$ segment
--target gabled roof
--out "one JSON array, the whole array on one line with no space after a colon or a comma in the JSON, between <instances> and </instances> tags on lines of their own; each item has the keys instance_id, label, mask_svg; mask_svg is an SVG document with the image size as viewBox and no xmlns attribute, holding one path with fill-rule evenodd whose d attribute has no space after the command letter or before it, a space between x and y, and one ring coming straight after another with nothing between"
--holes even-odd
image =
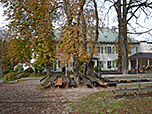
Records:
<instances>
[{"instance_id":1,"label":"gabled roof","mask_svg":"<svg viewBox=\"0 0 152 114\"><path fill-rule=\"evenodd\" d=\"M147 52L143 53L139 52L141 53L137 53L133 55L132 55L128 58L132 59L141 58L149 59L147 58L152 58L152 52L150 53L145 53Z\"/></svg>"},{"instance_id":2,"label":"gabled roof","mask_svg":"<svg viewBox=\"0 0 152 114\"><path fill-rule=\"evenodd\" d=\"M105 43L114 43L118 41L118 33L114 30L107 28L100 28L99 31L99 37L98 42ZM130 39L129 42L130 43L137 43L140 42L132 38L128 38Z\"/></svg>"},{"instance_id":3,"label":"gabled roof","mask_svg":"<svg viewBox=\"0 0 152 114\"><path fill-rule=\"evenodd\" d=\"M118 33L114 30L107 28L99 28L99 35L98 42L103 43L116 43L118 40ZM56 38L60 38L57 40L61 39L62 35L61 36L60 31L61 30L57 29L55 31ZM138 43L140 42L132 38L129 38L129 43ZM89 38L91 37L89 36L88 36Z\"/></svg>"}]
</instances>

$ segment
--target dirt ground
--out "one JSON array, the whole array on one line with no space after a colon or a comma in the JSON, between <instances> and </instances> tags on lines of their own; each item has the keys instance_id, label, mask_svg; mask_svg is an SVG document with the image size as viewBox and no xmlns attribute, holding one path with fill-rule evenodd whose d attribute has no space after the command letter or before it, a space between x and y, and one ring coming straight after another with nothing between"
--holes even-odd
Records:
<instances>
[{"instance_id":1,"label":"dirt ground","mask_svg":"<svg viewBox=\"0 0 152 114\"><path fill-rule=\"evenodd\" d=\"M97 88L93 89L85 87L73 88L63 89L53 88L49 88L45 89L40 86L39 79L35 80L32 80L15 83L7 84L0 84L0 114L65 114L72 113L68 104L69 103L78 99L89 95L96 92L103 91L107 91L111 89L109 88Z\"/></svg>"}]
</instances>

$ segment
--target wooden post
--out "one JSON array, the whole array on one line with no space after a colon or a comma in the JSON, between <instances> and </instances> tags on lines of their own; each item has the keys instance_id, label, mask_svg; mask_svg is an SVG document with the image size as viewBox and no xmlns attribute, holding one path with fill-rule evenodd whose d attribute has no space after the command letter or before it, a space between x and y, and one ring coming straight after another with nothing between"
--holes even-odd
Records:
<instances>
[{"instance_id":1,"label":"wooden post","mask_svg":"<svg viewBox=\"0 0 152 114\"><path fill-rule=\"evenodd\" d=\"M131 60L129 58L129 70L131 70Z\"/></svg>"},{"instance_id":2,"label":"wooden post","mask_svg":"<svg viewBox=\"0 0 152 114\"><path fill-rule=\"evenodd\" d=\"M98 57L97 60L97 69L98 67L97 75L100 76L100 65Z\"/></svg>"},{"instance_id":3,"label":"wooden post","mask_svg":"<svg viewBox=\"0 0 152 114\"><path fill-rule=\"evenodd\" d=\"M138 57L136 60L136 71L137 69L136 73L138 74Z\"/></svg>"},{"instance_id":4,"label":"wooden post","mask_svg":"<svg viewBox=\"0 0 152 114\"><path fill-rule=\"evenodd\" d=\"M150 63L148 58L147 62L147 66L149 66L149 62Z\"/></svg>"}]
</instances>

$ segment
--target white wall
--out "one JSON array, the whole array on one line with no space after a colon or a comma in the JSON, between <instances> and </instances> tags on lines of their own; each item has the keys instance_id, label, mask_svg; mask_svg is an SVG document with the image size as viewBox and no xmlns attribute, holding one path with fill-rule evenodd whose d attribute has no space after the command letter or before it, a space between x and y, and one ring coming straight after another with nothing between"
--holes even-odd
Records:
<instances>
[{"instance_id":1,"label":"white wall","mask_svg":"<svg viewBox=\"0 0 152 114\"><path fill-rule=\"evenodd\" d=\"M152 42L150 43L145 41L141 41L143 42L140 42L139 47L139 52L152 52Z\"/></svg>"}]
</instances>

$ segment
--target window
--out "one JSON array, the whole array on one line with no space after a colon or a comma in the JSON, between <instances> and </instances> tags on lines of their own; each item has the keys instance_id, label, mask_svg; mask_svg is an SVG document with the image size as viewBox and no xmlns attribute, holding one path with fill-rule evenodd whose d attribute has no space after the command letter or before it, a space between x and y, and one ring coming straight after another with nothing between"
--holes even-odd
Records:
<instances>
[{"instance_id":1,"label":"window","mask_svg":"<svg viewBox=\"0 0 152 114\"><path fill-rule=\"evenodd\" d=\"M118 47L116 47L116 55L118 52Z\"/></svg>"},{"instance_id":2,"label":"window","mask_svg":"<svg viewBox=\"0 0 152 114\"><path fill-rule=\"evenodd\" d=\"M100 67L103 68L103 61L100 61Z\"/></svg>"},{"instance_id":3,"label":"window","mask_svg":"<svg viewBox=\"0 0 152 114\"><path fill-rule=\"evenodd\" d=\"M131 52L132 54L137 53L138 53L138 47L131 47Z\"/></svg>"},{"instance_id":4,"label":"window","mask_svg":"<svg viewBox=\"0 0 152 114\"><path fill-rule=\"evenodd\" d=\"M107 55L107 47L105 47L105 52Z\"/></svg>"},{"instance_id":5,"label":"window","mask_svg":"<svg viewBox=\"0 0 152 114\"><path fill-rule=\"evenodd\" d=\"M60 67L60 61L58 61L58 67Z\"/></svg>"},{"instance_id":6,"label":"window","mask_svg":"<svg viewBox=\"0 0 152 114\"><path fill-rule=\"evenodd\" d=\"M108 54L112 53L111 52L111 47L109 45L108 50Z\"/></svg>"},{"instance_id":7,"label":"window","mask_svg":"<svg viewBox=\"0 0 152 114\"><path fill-rule=\"evenodd\" d=\"M112 61L112 66L114 69L114 61Z\"/></svg>"},{"instance_id":8,"label":"window","mask_svg":"<svg viewBox=\"0 0 152 114\"><path fill-rule=\"evenodd\" d=\"M54 71L58 70L56 68L56 64L54 64Z\"/></svg>"},{"instance_id":9,"label":"window","mask_svg":"<svg viewBox=\"0 0 152 114\"><path fill-rule=\"evenodd\" d=\"M116 63L116 67L118 67L118 63Z\"/></svg>"},{"instance_id":10,"label":"window","mask_svg":"<svg viewBox=\"0 0 152 114\"><path fill-rule=\"evenodd\" d=\"M115 50L114 46L113 45L112 52L114 55Z\"/></svg>"},{"instance_id":11,"label":"window","mask_svg":"<svg viewBox=\"0 0 152 114\"><path fill-rule=\"evenodd\" d=\"M107 68L111 68L111 61L107 61Z\"/></svg>"},{"instance_id":12,"label":"window","mask_svg":"<svg viewBox=\"0 0 152 114\"><path fill-rule=\"evenodd\" d=\"M100 52L100 47L98 45L97 50L99 54Z\"/></svg>"},{"instance_id":13,"label":"window","mask_svg":"<svg viewBox=\"0 0 152 114\"><path fill-rule=\"evenodd\" d=\"M138 53L138 47L136 47L136 53Z\"/></svg>"},{"instance_id":14,"label":"window","mask_svg":"<svg viewBox=\"0 0 152 114\"><path fill-rule=\"evenodd\" d=\"M101 48L100 51L101 49L101 54L103 54L103 47L101 47Z\"/></svg>"}]
</instances>

